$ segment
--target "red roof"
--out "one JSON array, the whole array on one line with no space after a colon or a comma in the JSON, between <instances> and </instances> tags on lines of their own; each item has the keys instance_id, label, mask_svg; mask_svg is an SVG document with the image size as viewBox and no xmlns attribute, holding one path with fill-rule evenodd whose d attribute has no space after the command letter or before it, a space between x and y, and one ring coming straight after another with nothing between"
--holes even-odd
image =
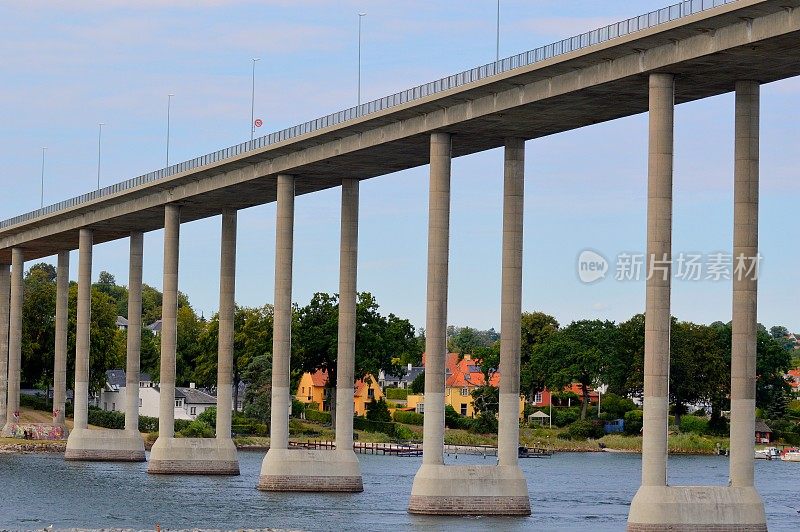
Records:
<instances>
[{"instance_id":1,"label":"red roof","mask_svg":"<svg viewBox=\"0 0 800 532\"><path fill-rule=\"evenodd\" d=\"M445 359L446 387L476 387L485 385L485 379L484 375L481 371L479 359L474 359L469 355L465 355L459 361L460 355L457 353L447 353ZM496 372L491 376L490 385L496 387L499 385L500 377L500 373ZM423 352L422 363L425 367L425 355Z\"/></svg>"}]
</instances>

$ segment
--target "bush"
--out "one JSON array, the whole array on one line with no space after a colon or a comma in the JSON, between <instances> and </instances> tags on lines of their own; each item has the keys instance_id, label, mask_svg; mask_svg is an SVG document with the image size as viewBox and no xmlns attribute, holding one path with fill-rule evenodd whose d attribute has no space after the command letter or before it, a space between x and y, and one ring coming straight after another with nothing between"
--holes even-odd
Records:
<instances>
[{"instance_id":1,"label":"bush","mask_svg":"<svg viewBox=\"0 0 800 532\"><path fill-rule=\"evenodd\" d=\"M157 432L159 429L158 418L154 417L144 416L139 416L139 432L146 433L150 433Z\"/></svg>"},{"instance_id":2,"label":"bush","mask_svg":"<svg viewBox=\"0 0 800 532\"><path fill-rule=\"evenodd\" d=\"M215 437L215 432L213 428L205 422L196 420L190 422L187 426L180 431L176 433L176 436L187 438L211 438Z\"/></svg>"},{"instance_id":3,"label":"bush","mask_svg":"<svg viewBox=\"0 0 800 532\"><path fill-rule=\"evenodd\" d=\"M567 439L576 440L597 439L602 438L605 434L603 424L602 422L598 422L586 420L579 420L571 424L566 431Z\"/></svg>"},{"instance_id":4,"label":"bush","mask_svg":"<svg viewBox=\"0 0 800 532\"><path fill-rule=\"evenodd\" d=\"M88 413L88 424L96 426L111 429L125 429L125 417L122 412L114 411L105 411L95 407L90 407Z\"/></svg>"},{"instance_id":5,"label":"bush","mask_svg":"<svg viewBox=\"0 0 800 532\"><path fill-rule=\"evenodd\" d=\"M397 430L399 426L395 423L391 422L384 422L371 420L361 417L354 417L353 427L357 430L362 430L368 432L378 432L383 433L391 437L396 438L398 433Z\"/></svg>"},{"instance_id":6,"label":"bush","mask_svg":"<svg viewBox=\"0 0 800 532\"><path fill-rule=\"evenodd\" d=\"M601 411L610 414L610 420L624 418L625 413L636 409L636 404L630 399L625 397L621 397L615 394L609 393L602 397L601 402Z\"/></svg>"},{"instance_id":7,"label":"bush","mask_svg":"<svg viewBox=\"0 0 800 532\"><path fill-rule=\"evenodd\" d=\"M412 394L419 394L424 393L425 379L425 374L423 370L412 382L410 389Z\"/></svg>"},{"instance_id":8,"label":"bush","mask_svg":"<svg viewBox=\"0 0 800 532\"><path fill-rule=\"evenodd\" d=\"M424 415L416 412L410 411L406 411L398 410L393 413L393 419L395 422L407 424L412 425L423 425L424 421ZM447 420L447 413L446 418Z\"/></svg>"},{"instance_id":9,"label":"bush","mask_svg":"<svg viewBox=\"0 0 800 532\"><path fill-rule=\"evenodd\" d=\"M210 407L205 410L196 417L196 420L203 422L213 428L216 428L216 417L217 411L216 407Z\"/></svg>"},{"instance_id":10,"label":"bush","mask_svg":"<svg viewBox=\"0 0 800 532\"><path fill-rule=\"evenodd\" d=\"M706 418L692 415L685 415L681 417L679 428L682 433L694 433L700 435L708 433L708 426L709 422Z\"/></svg>"},{"instance_id":11,"label":"bush","mask_svg":"<svg viewBox=\"0 0 800 532\"><path fill-rule=\"evenodd\" d=\"M386 398L392 400L403 400L407 399L408 391L407 389L397 388L386 388L384 391Z\"/></svg>"},{"instance_id":12,"label":"bush","mask_svg":"<svg viewBox=\"0 0 800 532\"><path fill-rule=\"evenodd\" d=\"M580 407L573 407L565 408L559 407L553 409L552 418L553 425L559 427L565 427L577 421L580 417Z\"/></svg>"},{"instance_id":13,"label":"bush","mask_svg":"<svg viewBox=\"0 0 800 532\"><path fill-rule=\"evenodd\" d=\"M383 397L379 401L374 400L367 404L367 408L366 417L368 420L382 422L391 422L392 418L389 412L387 403Z\"/></svg>"},{"instance_id":14,"label":"bush","mask_svg":"<svg viewBox=\"0 0 800 532\"><path fill-rule=\"evenodd\" d=\"M174 422L174 433L178 433L188 428L192 421L190 420L179 419L175 419Z\"/></svg>"},{"instance_id":15,"label":"bush","mask_svg":"<svg viewBox=\"0 0 800 532\"><path fill-rule=\"evenodd\" d=\"M321 412L318 410L311 408L307 408L305 412L305 416L307 420L325 424L331 424L331 414L328 412Z\"/></svg>"},{"instance_id":16,"label":"bush","mask_svg":"<svg viewBox=\"0 0 800 532\"><path fill-rule=\"evenodd\" d=\"M640 435L643 425L643 410L632 410L634 411L627 412L624 417L624 431L626 435Z\"/></svg>"},{"instance_id":17,"label":"bush","mask_svg":"<svg viewBox=\"0 0 800 532\"><path fill-rule=\"evenodd\" d=\"M496 433L498 428L498 422L496 416L493 414L479 414L470 425L468 431L478 434L485 434Z\"/></svg>"},{"instance_id":18,"label":"bush","mask_svg":"<svg viewBox=\"0 0 800 532\"><path fill-rule=\"evenodd\" d=\"M397 425L395 427L395 433L394 437L399 440L408 441L416 439L416 434L410 429L406 427Z\"/></svg>"},{"instance_id":19,"label":"bush","mask_svg":"<svg viewBox=\"0 0 800 532\"><path fill-rule=\"evenodd\" d=\"M301 418L306 409L306 403L293 398L292 401L292 412L291 416L297 418Z\"/></svg>"}]
</instances>

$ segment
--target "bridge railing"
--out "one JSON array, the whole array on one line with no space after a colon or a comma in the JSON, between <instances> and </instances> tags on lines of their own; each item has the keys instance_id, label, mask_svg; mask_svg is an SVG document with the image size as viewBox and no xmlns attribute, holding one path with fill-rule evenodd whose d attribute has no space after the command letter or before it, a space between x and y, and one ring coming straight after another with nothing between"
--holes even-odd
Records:
<instances>
[{"instance_id":1,"label":"bridge railing","mask_svg":"<svg viewBox=\"0 0 800 532\"><path fill-rule=\"evenodd\" d=\"M183 162L27 213L0 222L0 229L56 212L109 195L210 164L222 161L290 139L448 90L459 87L506 72L640 31L703 11L740 0L685 0L676 4L568 38L550 44L424 84L375 100L331 114Z\"/></svg>"}]
</instances>

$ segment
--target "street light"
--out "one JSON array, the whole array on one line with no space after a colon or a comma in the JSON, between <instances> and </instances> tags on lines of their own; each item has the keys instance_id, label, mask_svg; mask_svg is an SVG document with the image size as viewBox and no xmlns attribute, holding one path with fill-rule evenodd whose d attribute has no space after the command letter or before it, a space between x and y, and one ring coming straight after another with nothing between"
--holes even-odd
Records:
<instances>
[{"instance_id":1,"label":"street light","mask_svg":"<svg viewBox=\"0 0 800 532\"><path fill-rule=\"evenodd\" d=\"M255 128L254 109L255 78L255 70L256 62L260 60L260 58L252 58L252 80L251 103L251 119L250 123L251 131L250 139L252 144L254 137Z\"/></svg>"},{"instance_id":2,"label":"street light","mask_svg":"<svg viewBox=\"0 0 800 532\"><path fill-rule=\"evenodd\" d=\"M497 0L497 6L496 29L496 62L500 61L499 60L500 36L500 0Z\"/></svg>"},{"instance_id":3,"label":"street light","mask_svg":"<svg viewBox=\"0 0 800 532\"><path fill-rule=\"evenodd\" d=\"M98 152L97 175L97 190L100 190L100 185L101 163L101 149L102 129L105 124L103 123L99 123L98 142Z\"/></svg>"},{"instance_id":4,"label":"street light","mask_svg":"<svg viewBox=\"0 0 800 532\"><path fill-rule=\"evenodd\" d=\"M362 36L362 20L366 13L361 13L357 13L359 18L358 33L358 110L357 115L360 115L361 95L361 58Z\"/></svg>"},{"instance_id":5,"label":"street light","mask_svg":"<svg viewBox=\"0 0 800 532\"><path fill-rule=\"evenodd\" d=\"M171 93L168 96L167 119L167 123L166 146L166 166L169 167L169 154L170 132L170 120L171 98L175 95Z\"/></svg>"},{"instance_id":6,"label":"street light","mask_svg":"<svg viewBox=\"0 0 800 532\"><path fill-rule=\"evenodd\" d=\"M47 147L42 147L42 153L41 176L41 191L40 208L43 208L43 203L44 183L45 161L45 156Z\"/></svg>"}]
</instances>

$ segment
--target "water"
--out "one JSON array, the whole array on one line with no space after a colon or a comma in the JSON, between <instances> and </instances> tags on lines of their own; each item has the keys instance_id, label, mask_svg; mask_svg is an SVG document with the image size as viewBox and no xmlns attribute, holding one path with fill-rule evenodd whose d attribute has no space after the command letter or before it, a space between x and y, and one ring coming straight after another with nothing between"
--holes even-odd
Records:
<instances>
[{"instance_id":1,"label":"water","mask_svg":"<svg viewBox=\"0 0 800 532\"><path fill-rule=\"evenodd\" d=\"M529 484L533 514L530 518L437 518L408 515L406 508L413 478L421 459L360 455L365 491L361 494L287 494L258 492L255 487L264 453L244 452L240 454L241 477L147 476L145 464L82 463L65 462L61 455L0 455L0 528L23 529L54 527L110 527L153 528L157 522L166 528L244 528L269 527L311 530L476 530L489 528L499 530L624 530L629 504L638 487L640 476L640 456L635 454L600 453L560 453L551 458L520 460ZM800 530L800 498L797 494L800 463L756 461L756 483L766 503L770 530ZM724 484L727 480L728 458L681 456L670 459L670 480L672 484ZM449 458L449 463L493 463L493 458L458 456Z\"/></svg>"}]
</instances>

